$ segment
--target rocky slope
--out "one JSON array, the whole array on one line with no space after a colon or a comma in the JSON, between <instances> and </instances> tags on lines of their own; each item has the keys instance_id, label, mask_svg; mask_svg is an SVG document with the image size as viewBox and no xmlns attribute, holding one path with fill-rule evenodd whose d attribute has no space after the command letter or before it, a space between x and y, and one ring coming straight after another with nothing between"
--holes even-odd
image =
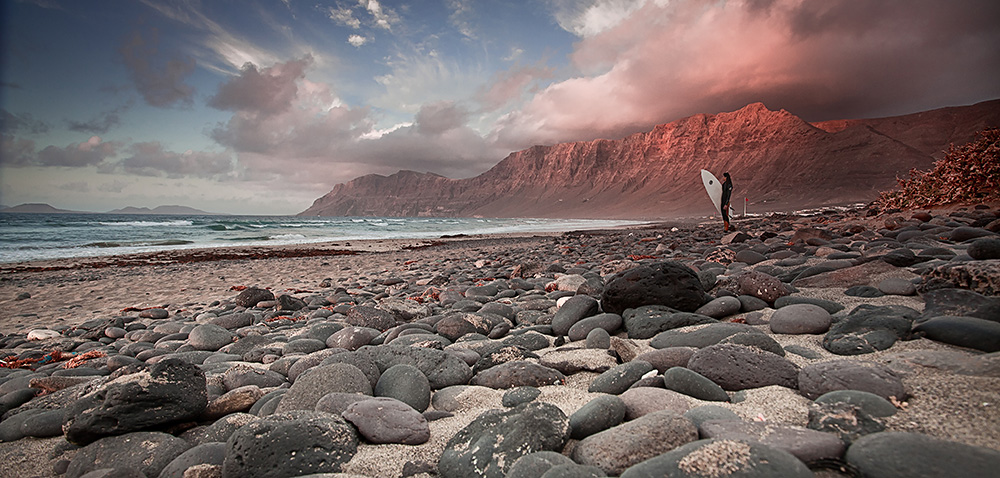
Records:
<instances>
[{"instance_id":1,"label":"rocky slope","mask_svg":"<svg viewBox=\"0 0 1000 478\"><path fill-rule=\"evenodd\" d=\"M834 121L811 124L786 111L771 111L758 102L734 112L692 116L617 140L604 139L534 147L513 153L485 173L469 179L450 179L436 174L401 171L390 176L368 175L337 186L300 215L339 216L447 216L625 218L653 218L687 214L712 214L712 208L700 182L699 169L731 173L735 181L734 208L748 197L750 212L824 206L874 200L880 190L888 189L911 168L926 169L952 143L964 143L983 127L1000 126L1000 99L965 107L949 108L890 118Z\"/></svg>"}]
</instances>

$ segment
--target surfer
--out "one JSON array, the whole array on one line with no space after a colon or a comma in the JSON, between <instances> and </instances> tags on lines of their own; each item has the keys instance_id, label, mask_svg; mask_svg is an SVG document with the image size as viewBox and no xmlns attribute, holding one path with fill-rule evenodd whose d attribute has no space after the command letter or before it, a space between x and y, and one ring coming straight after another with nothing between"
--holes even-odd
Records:
<instances>
[{"instance_id":1,"label":"surfer","mask_svg":"<svg viewBox=\"0 0 1000 478\"><path fill-rule=\"evenodd\" d=\"M730 230L729 216L730 202L731 195L733 188L732 181L729 172L723 172L725 179L722 185L721 208L721 212L724 222L724 231L727 232Z\"/></svg>"}]
</instances>

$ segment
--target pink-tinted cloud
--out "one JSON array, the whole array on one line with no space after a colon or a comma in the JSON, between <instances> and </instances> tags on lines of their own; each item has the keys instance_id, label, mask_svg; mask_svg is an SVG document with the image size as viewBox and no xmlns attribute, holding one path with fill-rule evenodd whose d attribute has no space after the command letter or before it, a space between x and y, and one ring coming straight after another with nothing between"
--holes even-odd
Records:
<instances>
[{"instance_id":1,"label":"pink-tinted cloud","mask_svg":"<svg viewBox=\"0 0 1000 478\"><path fill-rule=\"evenodd\" d=\"M71 144L62 148L50 145L41 150L32 160L31 164L43 166L68 167L79 167L100 165L110 158L116 156L122 144L114 141L104 142L99 136L93 136L86 141L75 144Z\"/></svg>"},{"instance_id":2,"label":"pink-tinted cloud","mask_svg":"<svg viewBox=\"0 0 1000 478\"><path fill-rule=\"evenodd\" d=\"M216 95L209 99L208 105L218 109L259 114L267 116L282 113L290 107L298 92L297 82L305 77L305 71L314 59L308 55L304 57L258 70L257 66L251 63L244 64L240 75L221 85Z\"/></svg>"},{"instance_id":3,"label":"pink-tinted cloud","mask_svg":"<svg viewBox=\"0 0 1000 478\"><path fill-rule=\"evenodd\" d=\"M195 91L194 87L183 82L187 77L192 74L195 68L195 61L190 57L162 59L158 50L159 36L157 28L146 29L148 36L144 36L143 32L135 31L127 38L119 50L123 62L129 72L135 87L149 105L159 107L168 107L176 105L191 105Z\"/></svg>"},{"instance_id":4,"label":"pink-tinted cloud","mask_svg":"<svg viewBox=\"0 0 1000 478\"><path fill-rule=\"evenodd\" d=\"M499 109L513 102L520 100L525 94L536 93L537 84L541 81L551 79L553 75L552 69L541 66L528 66L515 68L498 74L489 85L485 86L478 92L477 99L485 110L492 111Z\"/></svg>"},{"instance_id":5,"label":"pink-tinted cloud","mask_svg":"<svg viewBox=\"0 0 1000 478\"><path fill-rule=\"evenodd\" d=\"M814 120L900 114L950 104L964 104L1000 95L1000 31L994 24L1000 16L1000 4L990 0L951 2L924 0L868 2L802 2L790 0L755 0L707 3L699 0L651 1L614 25L582 38L571 57L581 76L549 85L522 108L499 121L494 133L500 142L517 148L528 144L618 136L692 114L733 110L756 101Z\"/></svg>"}]
</instances>

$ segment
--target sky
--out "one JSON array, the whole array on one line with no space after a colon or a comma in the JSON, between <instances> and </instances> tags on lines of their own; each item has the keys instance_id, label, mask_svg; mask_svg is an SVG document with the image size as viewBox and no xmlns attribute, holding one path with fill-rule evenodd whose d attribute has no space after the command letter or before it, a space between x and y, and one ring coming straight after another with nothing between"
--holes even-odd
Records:
<instances>
[{"instance_id":1,"label":"sky","mask_svg":"<svg viewBox=\"0 0 1000 478\"><path fill-rule=\"evenodd\" d=\"M620 137L694 114L733 111L758 100L772 110L785 109L809 121L891 116L1000 98L1000 3L995 0L420 0L0 0L0 204L47 203L58 208L101 212L126 206L182 205L232 214L296 214L338 184L366 174L388 175L402 169L466 179L486 171L511 152L541 144Z\"/></svg>"}]
</instances>

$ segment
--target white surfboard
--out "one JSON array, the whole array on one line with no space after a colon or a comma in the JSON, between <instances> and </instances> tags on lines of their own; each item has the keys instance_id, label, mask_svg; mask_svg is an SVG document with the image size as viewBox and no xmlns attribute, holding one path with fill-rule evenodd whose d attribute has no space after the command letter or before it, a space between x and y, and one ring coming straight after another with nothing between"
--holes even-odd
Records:
<instances>
[{"instance_id":1,"label":"white surfboard","mask_svg":"<svg viewBox=\"0 0 1000 478\"><path fill-rule=\"evenodd\" d=\"M722 183L709 171L702 169L701 174L705 188L714 206L714 210L718 213L721 211Z\"/></svg>"},{"instance_id":2,"label":"white surfboard","mask_svg":"<svg viewBox=\"0 0 1000 478\"><path fill-rule=\"evenodd\" d=\"M721 213L722 187L722 183L709 171L702 169L701 174L705 188L715 208L716 213ZM735 211L730 204L730 217L735 217Z\"/></svg>"}]
</instances>

